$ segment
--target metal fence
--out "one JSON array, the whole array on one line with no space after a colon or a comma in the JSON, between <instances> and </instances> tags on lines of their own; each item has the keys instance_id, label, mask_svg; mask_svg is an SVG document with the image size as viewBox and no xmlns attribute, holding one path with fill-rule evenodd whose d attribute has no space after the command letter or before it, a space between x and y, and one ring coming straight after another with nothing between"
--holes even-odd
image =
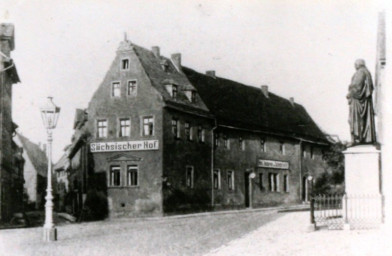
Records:
<instances>
[{"instance_id":1,"label":"metal fence","mask_svg":"<svg viewBox=\"0 0 392 256\"><path fill-rule=\"evenodd\" d=\"M351 229L366 229L379 227L382 222L382 195L315 195L311 197L311 222L317 230L322 227L326 227L329 229L343 229L345 225Z\"/></svg>"},{"instance_id":2,"label":"metal fence","mask_svg":"<svg viewBox=\"0 0 392 256\"><path fill-rule=\"evenodd\" d=\"M337 194L335 195L315 195L311 197L311 223L314 224L316 229L323 227L328 227L328 229L343 229L344 220L343 217L343 195Z\"/></svg>"}]
</instances>

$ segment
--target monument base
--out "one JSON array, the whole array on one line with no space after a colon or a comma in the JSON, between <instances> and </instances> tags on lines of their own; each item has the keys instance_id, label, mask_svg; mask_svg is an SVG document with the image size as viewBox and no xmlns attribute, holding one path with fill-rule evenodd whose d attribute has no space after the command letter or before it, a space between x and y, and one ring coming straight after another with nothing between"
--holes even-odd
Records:
<instances>
[{"instance_id":1,"label":"monument base","mask_svg":"<svg viewBox=\"0 0 392 256\"><path fill-rule=\"evenodd\" d=\"M381 193L380 178L380 152L374 145L358 145L349 148L343 152L345 156L345 196L343 199L343 211L345 223L350 225L350 229L363 228L374 226L378 226L383 222L382 206L383 202Z\"/></svg>"}]
</instances>

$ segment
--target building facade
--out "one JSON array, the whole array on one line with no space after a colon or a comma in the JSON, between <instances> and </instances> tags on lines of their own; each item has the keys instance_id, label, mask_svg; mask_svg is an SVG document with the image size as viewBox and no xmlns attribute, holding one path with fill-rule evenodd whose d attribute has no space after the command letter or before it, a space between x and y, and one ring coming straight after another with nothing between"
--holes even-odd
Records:
<instances>
[{"instance_id":1,"label":"building facade","mask_svg":"<svg viewBox=\"0 0 392 256\"><path fill-rule=\"evenodd\" d=\"M65 158L79 162L76 168L67 167L78 173L82 208L84 199L88 201L88 190L101 191L107 198L109 216L154 216L174 212L185 212L211 209L252 207L296 203L308 200L308 176L316 176L325 169L321 151L329 145L326 138L301 105L268 92L266 85L261 89L217 77L213 71L202 74L182 66L180 54L173 54L170 59L161 56L158 46L148 50L126 40L121 43L114 60L103 81L96 91L83 115L77 112L74 125L75 132L72 143ZM58 170L63 170L60 163Z\"/></svg>"},{"instance_id":2,"label":"building facade","mask_svg":"<svg viewBox=\"0 0 392 256\"><path fill-rule=\"evenodd\" d=\"M25 162L23 170L24 185L23 185L26 197L25 202L25 210L43 209L45 203L45 199L47 184L47 170L48 166L46 152L46 145L35 144L27 138L18 132L14 139L15 143L19 147L23 149L22 155Z\"/></svg>"},{"instance_id":3,"label":"building facade","mask_svg":"<svg viewBox=\"0 0 392 256\"><path fill-rule=\"evenodd\" d=\"M0 145L0 221L7 221L17 212L22 210L23 202L23 160L21 157L21 152L12 139L17 126L12 121L12 85L19 82L19 78L13 61L10 57L10 53L14 50L14 25L2 23L0 26L0 95L1 99L0 106L0 137L1 135Z\"/></svg>"}]
</instances>

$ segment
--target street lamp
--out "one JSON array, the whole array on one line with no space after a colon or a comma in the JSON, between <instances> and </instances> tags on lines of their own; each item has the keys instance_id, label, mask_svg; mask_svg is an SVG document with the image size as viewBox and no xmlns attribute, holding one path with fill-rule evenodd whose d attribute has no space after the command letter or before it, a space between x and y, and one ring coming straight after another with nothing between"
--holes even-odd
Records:
<instances>
[{"instance_id":1,"label":"street lamp","mask_svg":"<svg viewBox=\"0 0 392 256\"><path fill-rule=\"evenodd\" d=\"M52 131L56 126L60 110L60 108L55 105L52 100L52 97L48 97L48 101L44 106L40 108L41 116L45 127L47 131L47 147L48 161L47 184L47 189L45 209L45 216L44 233L43 237L44 241L53 241L57 240L57 231L53 222L53 206L52 183L52 160L51 162L52 154Z\"/></svg>"},{"instance_id":2,"label":"street lamp","mask_svg":"<svg viewBox=\"0 0 392 256\"><path fill-rule=\"evenodd\" d=\"M311 197L312 192L313 194L313 178L310 174L307 178L309 186L308 188L307 195L308 193L308 198L309 196ZM309 198L308 199L307 201L309 201Z\"/></svg>"}]
</instances>

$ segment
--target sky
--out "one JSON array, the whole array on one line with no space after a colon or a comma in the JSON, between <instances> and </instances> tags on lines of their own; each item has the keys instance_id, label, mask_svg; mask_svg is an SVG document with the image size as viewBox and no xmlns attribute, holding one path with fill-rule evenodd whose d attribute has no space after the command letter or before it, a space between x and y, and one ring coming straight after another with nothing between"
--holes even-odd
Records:
<instances>
[{"instance_id":1,"label":"sky","mask_svg":"<svg viewBox=\"0 0 392 256\"><path fill-rule=\"evenodd\" d=\"M178 0L132 1L64 0L0 0L0 21L13 23L15 27L15 50L11 53L22 82L13 86L13 119L19 126L18 131L34 142L46 143L46 133L41 120L39 109L46 101L46 96L53 96L53 100L61 109L58 125L54 132L53 157L54 163L60 158L66 145L70 143L73 132L73 121L76 108L86 108L94 92L102 81L115 55L115 51L126 33L129 40L143 47L160 46L162 56L168 56L179 51L182 55L182 64L198 71L215 70L217 76L230 79L254 86L268 85L271 92L286 98L294 97L295 101L303 105L322 130L328 134L337 135L343 140L349 140L348 107L345 96L354 71L354 60L364 58L369 69L374 75L376 51L377 15L381 8L377 1L367 0L268 0L249 1L219 0L214 1Z\"/></svg>"}]
</instances>

